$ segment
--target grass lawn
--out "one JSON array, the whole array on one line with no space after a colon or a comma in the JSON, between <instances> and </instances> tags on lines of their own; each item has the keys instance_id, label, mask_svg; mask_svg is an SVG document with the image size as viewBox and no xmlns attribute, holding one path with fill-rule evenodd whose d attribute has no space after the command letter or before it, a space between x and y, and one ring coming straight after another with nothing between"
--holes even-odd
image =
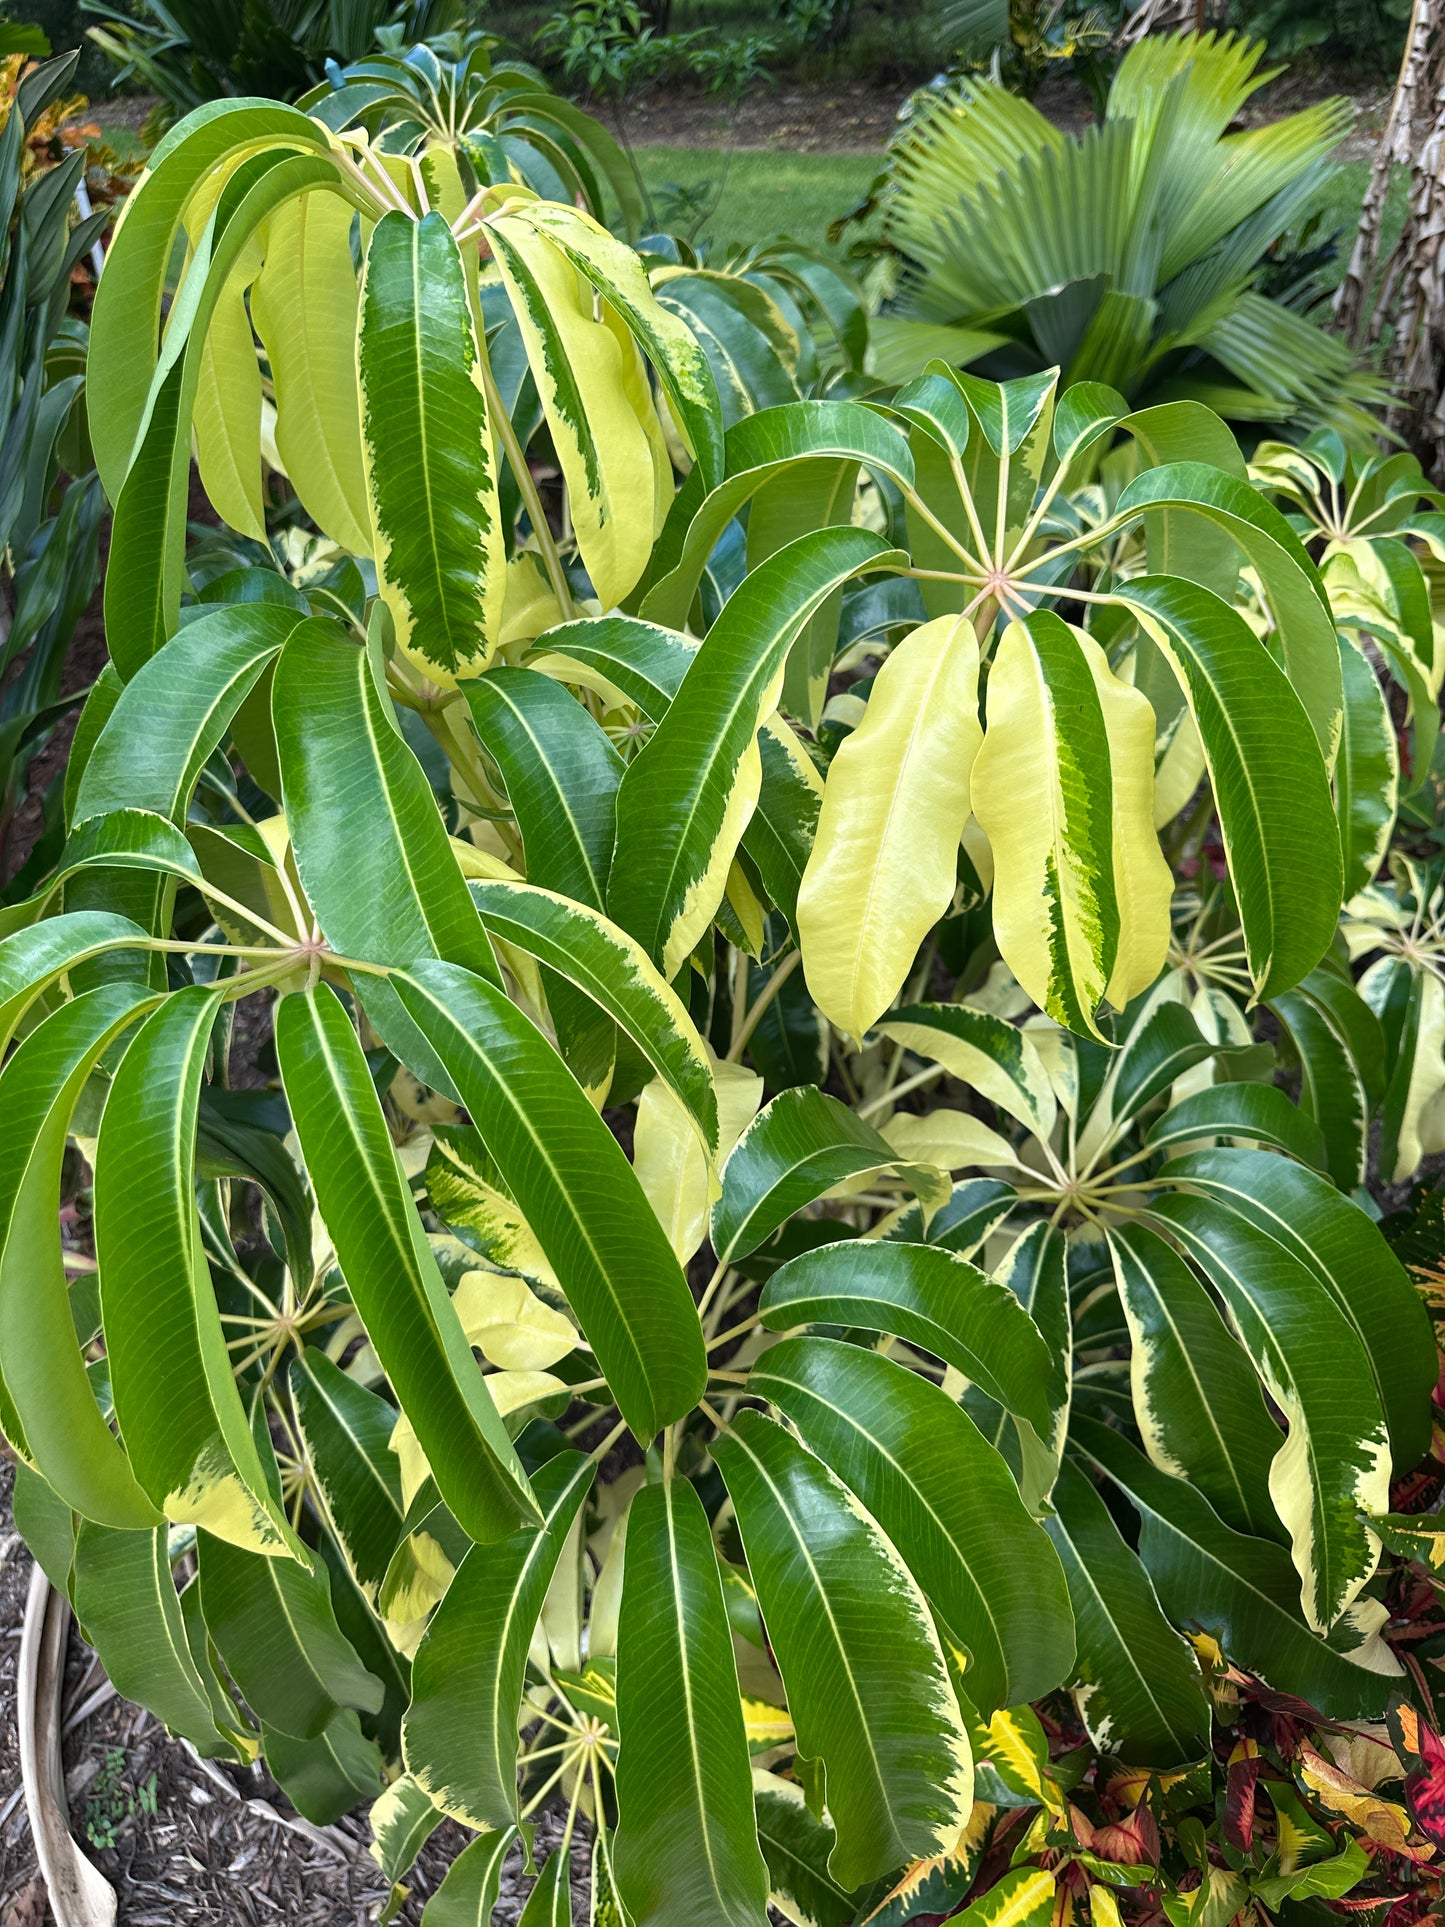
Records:
<instances>
[{"instance_id":1,"label":"grass lawn","mask_svg":"<svg viewBox=\"0 0 1445 1927\"><path fill-rule=\"evenodd\" d=\"M800 242L826 248L826 226L860 200L881 165L881 154L795 155L773 150L735 152L729 166L722 151L654 146L638 148L637 157L646 186L654 196L664 195L669 186L695 191L726 176L721 201L698 235L714 245L753 244L781 234ZM686 214L676 227L689 231Z\"/></svg>"},{"instance_id":2,"label":"grass lawn","mask_svg":"<svg viewBox=\"0 0 1445 1927\"><path fill-rule=\"evenodd\" d=\"M1342 280L1352 247L1372 166L1365 159L1345 163L1331 178L1319 205L1325 217L1321 227L1326 234L1334 227L1340 230L1337 257L1325 276L1332 287ZM1397 168L1386 202L1382 224L1382 258L1392 248L1399 236L1407 211L1409 187L1408 169Z\"/></svg>"}]
</instances>

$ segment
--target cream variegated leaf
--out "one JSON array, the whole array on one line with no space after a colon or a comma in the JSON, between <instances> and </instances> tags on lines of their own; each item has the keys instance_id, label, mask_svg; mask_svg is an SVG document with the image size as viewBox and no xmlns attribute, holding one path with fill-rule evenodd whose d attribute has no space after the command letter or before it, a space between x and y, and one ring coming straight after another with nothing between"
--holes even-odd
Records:
<instances>
[{"instance_id":1,"label":"cream variegated leaf","mask_svg":"<svg viewBox=\"0 0 1445 1927\"><path fill-rule=\"evenodd\" d=\"M839 747L829 768L813 848L798 893L798 924L807 980L813 998L832 1023L859 1040L897 996L926 934L950 906L956 883L959 844L970 810L970 775L982 735L977 715L978 644L970 621L944 616L913 631L892 650L875 681L863 720Z\"/></svg>"},{"instance_id":2,"label":"cream variegated leaf","mask_svg":"<svg viewBox=\"0 0 1445 1927\"><path fill-rule=\"evenodd\" d=\"M1154 980L1167 952L1172 881L1153 830L1153 715L1145 698L1114 677L1097 642L1042 611L1007 629L990 666L986 736L973 771L972 803L995 860L994 929L1001 953L1026 989L1052 1018L1081 1034L1098 1034L1096 1013L1102 1002L1120 1008Z\"/></svg>"}]
</instances>

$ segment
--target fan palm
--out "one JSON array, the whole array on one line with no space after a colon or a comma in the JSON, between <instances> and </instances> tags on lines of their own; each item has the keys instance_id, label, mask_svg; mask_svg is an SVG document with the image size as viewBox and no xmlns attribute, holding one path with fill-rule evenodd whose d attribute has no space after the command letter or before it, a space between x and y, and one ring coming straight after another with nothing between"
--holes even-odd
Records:
<instances>
[{"instance_id":1,"label":"fan palm","mask_svg":"<svg viewBox=\"0 0 1445 1927\"><path fill-rule=\"evenodd\" d=\"M1370 390L1343 346L1317 327L1306 310L1270 297L1259 285L1268 252L1309 208L1330 171L1328 155L1350 124L1347 103L1330 99L1258 129L1227 133L1246 100L1272 75L1258 71L1263 47L1228 34L1150 37L1129 51L1116 74L1103 120L1077 136L1059 130L1029 103L988 81L961 79L914 117L894 142L884 194L886 239L904 262L898 293L873 338L876 370L896 380L913 376L933 355L1007 376L1062 364L1066 379L1109 382L1135 402L1192 396L1235 420L1345 419Z\"/></svg>"}]
</instances>

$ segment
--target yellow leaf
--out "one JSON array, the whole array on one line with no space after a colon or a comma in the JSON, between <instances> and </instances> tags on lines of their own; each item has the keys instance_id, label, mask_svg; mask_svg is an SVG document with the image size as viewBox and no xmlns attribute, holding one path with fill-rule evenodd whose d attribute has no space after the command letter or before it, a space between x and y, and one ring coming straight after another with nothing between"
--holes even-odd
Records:
<instances>
[{"instance_id":1,"label":"yellow leaf","mask_svg":"<svg viewBox=\"0 0 1445 1927\"><path fill-rule=\"evenodd\" d=\"M317 191L286 203L270 215L266 261L252 291L252 318L267 350L276 396L276 448L298 497L317 526L349 552L368 557L372 552L372 530L364 477L356 355L358 284L351 249L352 206L335 195Z\"/></svg>"},{"instance_id":2,"label":"yellow leaf","mask_svg":"<svg viewBox=\"0 0 1445 1927\"><path fill-rule=\"evenodd\" d=\"M948 1171L974 1166L1018 1168L1016 1156L1005 1138L978 1119L957 1109L939 1108L925 1115L898 1113L881 1126L881 1133L902 1159Z\"/></svg>"},{"instance_id":3,"label":"yellow leaf","mask_svg":"<svg viewBox=\"0 0 1445 1927\"><path fill-rule=\"evenodd\" d=\"M841 743L828 772L813 849L800 886L798 904L800 941L809 991L828 1019L859 1041L899 992L924 937L950 906L956 882L959 844L969 815L971 770L982 736L977 717L978 648L972 625L950 615L922 625L896 646L880 670L859 726Z\"/></svg>"},{"instance_id":4,"label":"yellow leaf","mask_svg":"<svg viewBox=\"0 0 1445 1927\"><path fill-rule=\"evenodd\" d=\"M522 1278L478 1269L464 1273L451 1298L469 1345L480 1349L489 1362L508 1372L540 1372L577 1348L578 1332L567 1317L544 1302Z\"/></svg>"},{"instance_id":5,"label":"yellow leaf","mask_svg":"<svg viewBox=\"0 0 1445 1927\"><path fill-rule=\"evenodd\" d=\"M639 1099L634 1136L634 1168L644 1191L681 1263L687 1263L707 1236L709 1208L718 1191L715 1174L759 1109L763 1092L763 1079L743 1066L717 1060L713 1067L719 1114L719 1140L715 1163L711 1166L693 1120L669 1086L659 1077L646 1086Z\"/></svg>"}]
</instances>

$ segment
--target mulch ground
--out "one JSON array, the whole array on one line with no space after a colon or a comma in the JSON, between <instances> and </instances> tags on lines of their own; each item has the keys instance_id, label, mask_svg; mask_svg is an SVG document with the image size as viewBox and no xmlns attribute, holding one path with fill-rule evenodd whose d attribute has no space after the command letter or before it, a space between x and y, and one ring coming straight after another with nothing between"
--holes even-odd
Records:
<instances>
[{"instance_id":1,"label":"mulch ground","mask_svg":"<svg viewBox=\"0 0 1445 1927\"><path fill-rule=\"evenodd\" d=\"M183 1743L173 1740L150 1715L113 1694L95 1656L71 1627L63 1701L65 1781L73 1836L117 1892L119 1927L196 1927L213 1921L231 1927L344 1927L375 1920L389 1891L371 1857L364 1808L334 1826L317 1829L299 1817L264 1770L202 1761ZM13 1527L10 1506L11 1468L0 1464L0 1927L45 1927L53 1920L35 1859L20 1783L15 1681L31 1560ZM404 1927L416 1927L423 1907L470 1834L444 1821L405 1880L411 1892L395 1919ZM514 1927L529 1887L516 1849L504 1872L496 1920ZM535 1845L539 1854L561 1834L561 1817L550 1813L539 1820ZM574 1895L586 1894L585 1848L574 1851Z\"/></svg>"},{"instance_id":2,"label":"mulch ground","mask_svg":"<svg viewBox=\"0 0 1445 1927\"><path fill-rule=\"evenodd\" d=\"M659 90L630 105L622 115L611 103L590 103L590 109L617 131L624 131L632 145L767 150L817 154L876 152L887 143L912 88L847 85L825 88L761 84L732 114L708 96L689 91ZM1329 96L1341 93L1353 101L1357 110L1356 127L1338 152L1343 161L1370 156L1384 126L1394 81L1328 69L1313 73L1287 73L1260 90L1241 114L1241 126L1258 126ZM1094 117L1090 95L1079 83L1065 78L1045 82L1034 102L1057 125L1078 132Z\"/></svg>"}]
</instances>

